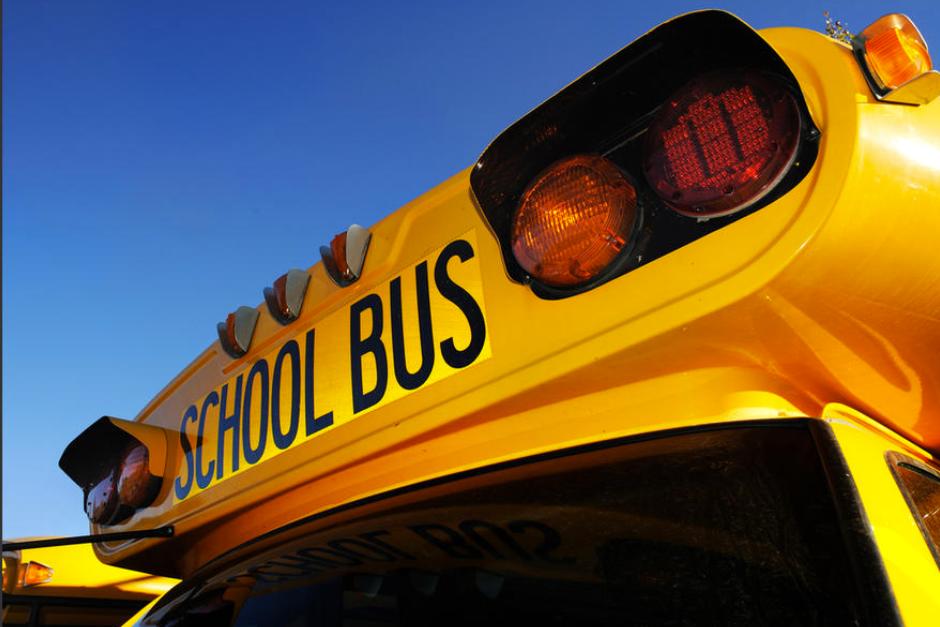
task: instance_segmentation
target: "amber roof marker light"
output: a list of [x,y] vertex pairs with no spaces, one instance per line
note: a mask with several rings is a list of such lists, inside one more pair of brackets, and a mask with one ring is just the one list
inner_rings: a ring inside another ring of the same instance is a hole
[[235,311],[229,314],[224,322],[217,323],[217,331],[221,345],[227,354],[234,358],[238,358],[246,354],[250,346],[251,341],[260,313],[254,308],[242,306]]
[[933,68],[926,41],[912,20],[904,14],[888,14],[878,19],[852,39],[853,50],[871,89],[876,98],[889,102],[917,105],[927,104],[940,94],[940,74]]
[[25,588],[47,583],[53,579],[54,571],[51,567],[36,561],[30,561],[20,565],[19,572],[19,583],[20,587]]
[[271,314],[278,322],[285,325],[297,319],[300,313],[310,277],[308,272],[296,268],[290,270],[275,281],[272,287],[265,288],[263,292],[266,303]]
[[640,213],[636,188],[625,173],[611,161],[599,155],[578,155],[558,160],[537,176],[523,193],[512,222],[511,245],[515,258],[531,279],[544,286],[563,290],[581,287],[603,277],[621,256],[629,253],[640,221]]
[[331,279],[340,287],[345,287],[356,281],[361,275],[369,245],[371,241],[371,234],[368,229],[354,223],[346,231],[335,236],[328,247],[323,245],[320,249],[321,257],[325,268]]

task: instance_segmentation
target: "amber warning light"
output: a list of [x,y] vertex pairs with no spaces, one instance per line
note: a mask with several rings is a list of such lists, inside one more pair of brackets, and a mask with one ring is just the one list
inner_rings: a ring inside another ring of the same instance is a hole
[[932,69],[932,64],[928,51],[926,42],[914,23],[906,16],[899,14],[890,14],[881,18],[866,28],[858,37],[864,47],[864,56],[873,77],[886,89],[895,89]]
[[608,159],[595,155],[579,155],[558,161],[536,178],[523,194],[512,224],[511,241],[513,253],[520,266],[534,279],[549,286],[567,288],[582,285],[601,275],[605,269],[609,268],[631,242],[638,218],[636,189],[625,174]]

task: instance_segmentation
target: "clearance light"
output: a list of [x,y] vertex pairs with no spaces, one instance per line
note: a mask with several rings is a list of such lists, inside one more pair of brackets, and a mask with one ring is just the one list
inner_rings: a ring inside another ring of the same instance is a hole
[[19,575],[19,583],[20,587],[24,588],[49,582],[53,578],[54,572],[52,568],[41,563],[33,561],[30,561],[20,566]]
[[758,201],[773,189],[795,160],[800,133],[800,114],[794,97],[779,80],[754,72],[722,72],[707,74],[692,80],[671,96],[661,108],[648,130],[644,163],[647,180],[662,200],[680,214],[704,218],[726,215],[740,210]]
[[331,242],[329,247],[324,246],[320,248],[321,257],[327,272],[333,281],[342,288],[354,282],[360,277],[371,238],[370,232],[362,226],[353,224],[343,233],[336,235]]
[[637,190],[618,167],[604,157],[593,155],[581,155],[564,159],[552,165],[532,182],[524,192],[513,220],[511,235],[512,251],[518,263],[532,278],[548,286],[565,288],[578,287],[597,277],[614,262],[629,245],[638,222]]
[[272,287],[264,289],[264,296],[271,315],[282,324],[287,324],[298,318],[301,309],[309,280],[309,274],[305,271],[298,269],[292,269],[275,281]]
[[883,88],[895,89],[922,74],[932,70],[932,65],[925,41],[915,25],[907,16],[899,14],[892,14],[881,17],[858,35],[864,47],[864,57],[873,76]]
[[256,309],[242,305],[234,312],[228,315],[226,321],[218,324],[217,329],[221,345],[226,352],[235,359],[247,353],[259,317],[259,313]]

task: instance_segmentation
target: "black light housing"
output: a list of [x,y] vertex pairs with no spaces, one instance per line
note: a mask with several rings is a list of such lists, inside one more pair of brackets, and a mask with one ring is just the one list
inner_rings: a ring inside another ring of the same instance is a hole
[[[686,14],[661,25],[610,57],[504,131],[485,149],[469,176],[474,199],[498,239],[508,275],[515,281],[529,285],[536,295],[549,299],[564,298],[589,290],[673,251],[762,208],[793,188],[815,164],[820,132],[814,127],[796,78],[778,54],[762,37],[740,19],[724,11],[708,10]],[[657,195],[646,180],[643,164],[644,144],[651,122],[673,93],[695,77],[721,71],[755,72],[774,77],[794,101],[800,117],[799,140],[793,160],[769,193],[743,210],[728,216],[680,216]],[[578,154],[599,155],[613,162],[637,182],[638,204],[644,208],[643,225],[629,256],[612,265],[609,271],[582,285],[561,288],[535,280],[518,262],[512,252],[512,224],[525,190],[549,165]]]

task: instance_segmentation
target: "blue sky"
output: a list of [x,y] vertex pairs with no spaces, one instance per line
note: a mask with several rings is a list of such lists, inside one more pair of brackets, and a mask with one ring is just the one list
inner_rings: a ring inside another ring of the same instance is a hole
[[[470,163],[498,132],[583,72],[653,26],[679,13],[709,5],[684,2],[587,2],[360,3],[10,0],[3,2],[3,335],[3,538],[86,532],[80,492],[57,467],[64,445],[102,414],[129,418],[215,337],[214,324],[239,305],[260,303],[261,289],[290,267],[307,267],[318,260],[318,247],[352,222],[369,225]],[[825,8],[857,30],[886,12],[907,12],[940,50],[940,13],[935,0],[895,3],[840,2],[732,2],[722,5],[757,27],[793,25],[821,29]]]

